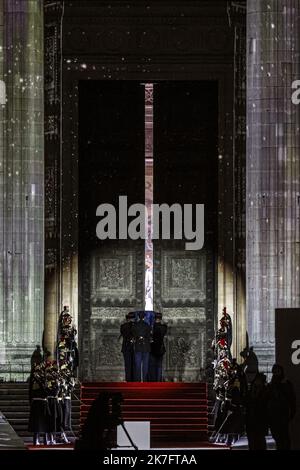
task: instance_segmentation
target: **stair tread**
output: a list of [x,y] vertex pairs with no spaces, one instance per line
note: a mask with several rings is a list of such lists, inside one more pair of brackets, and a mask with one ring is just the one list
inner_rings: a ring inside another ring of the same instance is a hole
[[[185,445],[197,442],[207,442],[209,431],[211,427],[208,411],[213,409],[213,401],[207,397],[207,385],[203,383],[132,383],[107,383],[84,384],[81,389],[77,388],[74,394],[80,395],[82,402],[77,398],[72,398],[72,431],[67,432],[68,437],[77,434],[85,420],[91,405],[101,392],[107,392],[112,393],[119,392],[123,394],[123,401],[122,405],[123,417],[124,421],[151,421],[151,442],[158,446],[163,442],[179,443],[184,441]],[[21,437],[29,441],[33,436],[28,430],[29,408],[28,395],[28,383],[10,383],[6,387],[0,383],[0,409]]]
[[[129,404],[132,402],[137,403],[157,402],[160,403],[170,403],[170,401],[174,402],[174,404],[178,403],[182,404],[181,403],[185,404],[186,403],[186,399],[180,398],[178,398],[171,400],[167,398],[154,398],[148,397],[150,398],[131,398],[129,399],[125,398],[123,402],[124,405]],[[190,404],[199,403],[203,403],[207,404],[205,399],[194,399],[189,401]],[[93,399],[90,401],[94,401]],[[86,400],[87,399],[83,400],[86,401]]]
[[[207,415],[206,411],[193,411],[195,412],[190,411],[189,414],[186,411],[177,411],[176,414],[179,420],[181,417],[177,415],[183,415],[189,418],[193,418],[197,419],[202,416],[207,416]],[[132,410],[134,411],[130,411],[130,416],[138,415],[143,415],[146,413],[143,411],[136,411]],[[150,413],[155,418],[156,415],[160,416],[162,412],[161,410],[151,410],[153,411],[147,413]],[[173,416],[175,412],[166,410],[164,411],[163,412],[164,416]],[[188,415],[190,414],[192,415],[190,416]]]
[[91,405],[101,392],[122,393],[123,397],[121,408],[124,421],[150,421],[151,437],[151,442],[156,444],[167,441],[175,443],[187,442],[187,446],[191,442],[207,442],[208,430],[208,408],[207,385],[203,383],[147,383],[143,384],[129,383],[118,384],[114,383],[95,383],[93,384],[82,384],[81,394],[80,421],[82,425],[85,421]]
[[138,382],[118,382],[120,383],[105,384],[103,383],[98,385],[96,384],[82,384],[80,388],[82,390],[101,390],[101,389],[105,390],[110,389],[108,390],[137,389],[141,391],[149,389],[154,390],[196,390],[207,390],[206,386],[200,384],[194,383],[189,384],[187,383],[178,383],[164,382],[160,383],[156,382],[146,382],[142,383]]

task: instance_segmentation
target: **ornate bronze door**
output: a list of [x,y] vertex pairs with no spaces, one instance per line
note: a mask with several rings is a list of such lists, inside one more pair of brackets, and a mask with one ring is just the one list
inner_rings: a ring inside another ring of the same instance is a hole
[[214,318],[214,292],[217,239],[217,159],[218,107],[217,103],[218,97],[217,84],[213,82],[165,82],[155,85],[154,96],[154,203],[205,204],[205,238],[204,247],[198,251],[187,251],[183,241],[158,240],[154,244],[154,276],[155,280],[154,293],[155,309],[160,310],[169,327],[165,369],[166,380],[196,381],[204,376],[206,366],[211,360],[210,346],[213,334]]
[[[97,82],[80,85],[80,221],[80,249],[79,264],[81,292],[80,302],[81,331],[83,359],[82,378],[90,380],[122,380],[124,376],[122,360],[118,339],[120,324],[129,310],[144,308],[144,241],[112,240],[98,241],[95,232],[97,223],[96,208],[100,203],[110,203],[117,207],[119,195],[128,195],[128,204],[139,202],[144,203],[145,192],[144,165],[144,89],[138,82]],[[212,338],[214,311],[215,260],[217,237],[217,85],[213,82],[162,82],[154,86],[154,203],[180,204],[184,210],[184,204],[205,204],[205,242],[202,250],[190,251],[185,249],[185,240],[159,240],[154,242],[154,309],[161,311],[169,326],[167,345],[165,376],[167,380],[195,381],[203,377],[209,357],[209,344]],[[121,234],[117,230],[116,239]]]
[[79,263],[80,307],[81,369],[82,380],[124,380],[123,363],[119,338],[120,325],[128,311],[143,308],[144,294],[144,241],[118,240],[120,234],[117,226],[116,240],[99,240],[96,236],[96,225],[99,220],[96,216],[96,209],[100,204],[107,203],[111,204],[117,209],[120,194],[128,196],[128,205],[135,203],[144,203],[144,88],[137,82],[114,81],[81,82],[79,89],[80,156],[79,161]]

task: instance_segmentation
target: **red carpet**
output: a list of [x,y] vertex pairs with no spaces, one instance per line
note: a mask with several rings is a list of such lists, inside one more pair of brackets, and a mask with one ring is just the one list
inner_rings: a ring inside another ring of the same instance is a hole
[[101,392],[121,392],[123,396],[122,412],[124,421],[150,421],[151,437],[151,448],[170,448],[175,447],[192,448],[205,446],[211,447],[208,443],[208,414],[207,383],[171,383],[167,382],[157,383],[113,383],[105,382],[103,383],[83,383],[81,387],[81,399],[82,403],[80,409],[80,422],[82,426],[92,402]]

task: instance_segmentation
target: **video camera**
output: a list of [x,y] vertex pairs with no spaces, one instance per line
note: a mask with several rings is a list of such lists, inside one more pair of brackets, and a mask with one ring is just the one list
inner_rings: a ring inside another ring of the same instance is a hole
[[117,393],[112,393],[108,395],[109,409],[109,417],[111,417],[112,421],[115,422],[119,423],[123,422],[121,405],[123,401],[123,397],[121,393],[115,392]]

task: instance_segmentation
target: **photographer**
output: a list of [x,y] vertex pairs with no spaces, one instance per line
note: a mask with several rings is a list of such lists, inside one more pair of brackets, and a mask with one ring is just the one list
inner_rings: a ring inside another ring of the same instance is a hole
[[123,423],[121,412],[121,404],[123,399],[122,394],[118,393],[111,394],[102,392],[94,401],[91,406],[88,413],[87,418],[83,426],[80,439],[76,441],[75,450],[107,450],[117,447],[117,426]]

